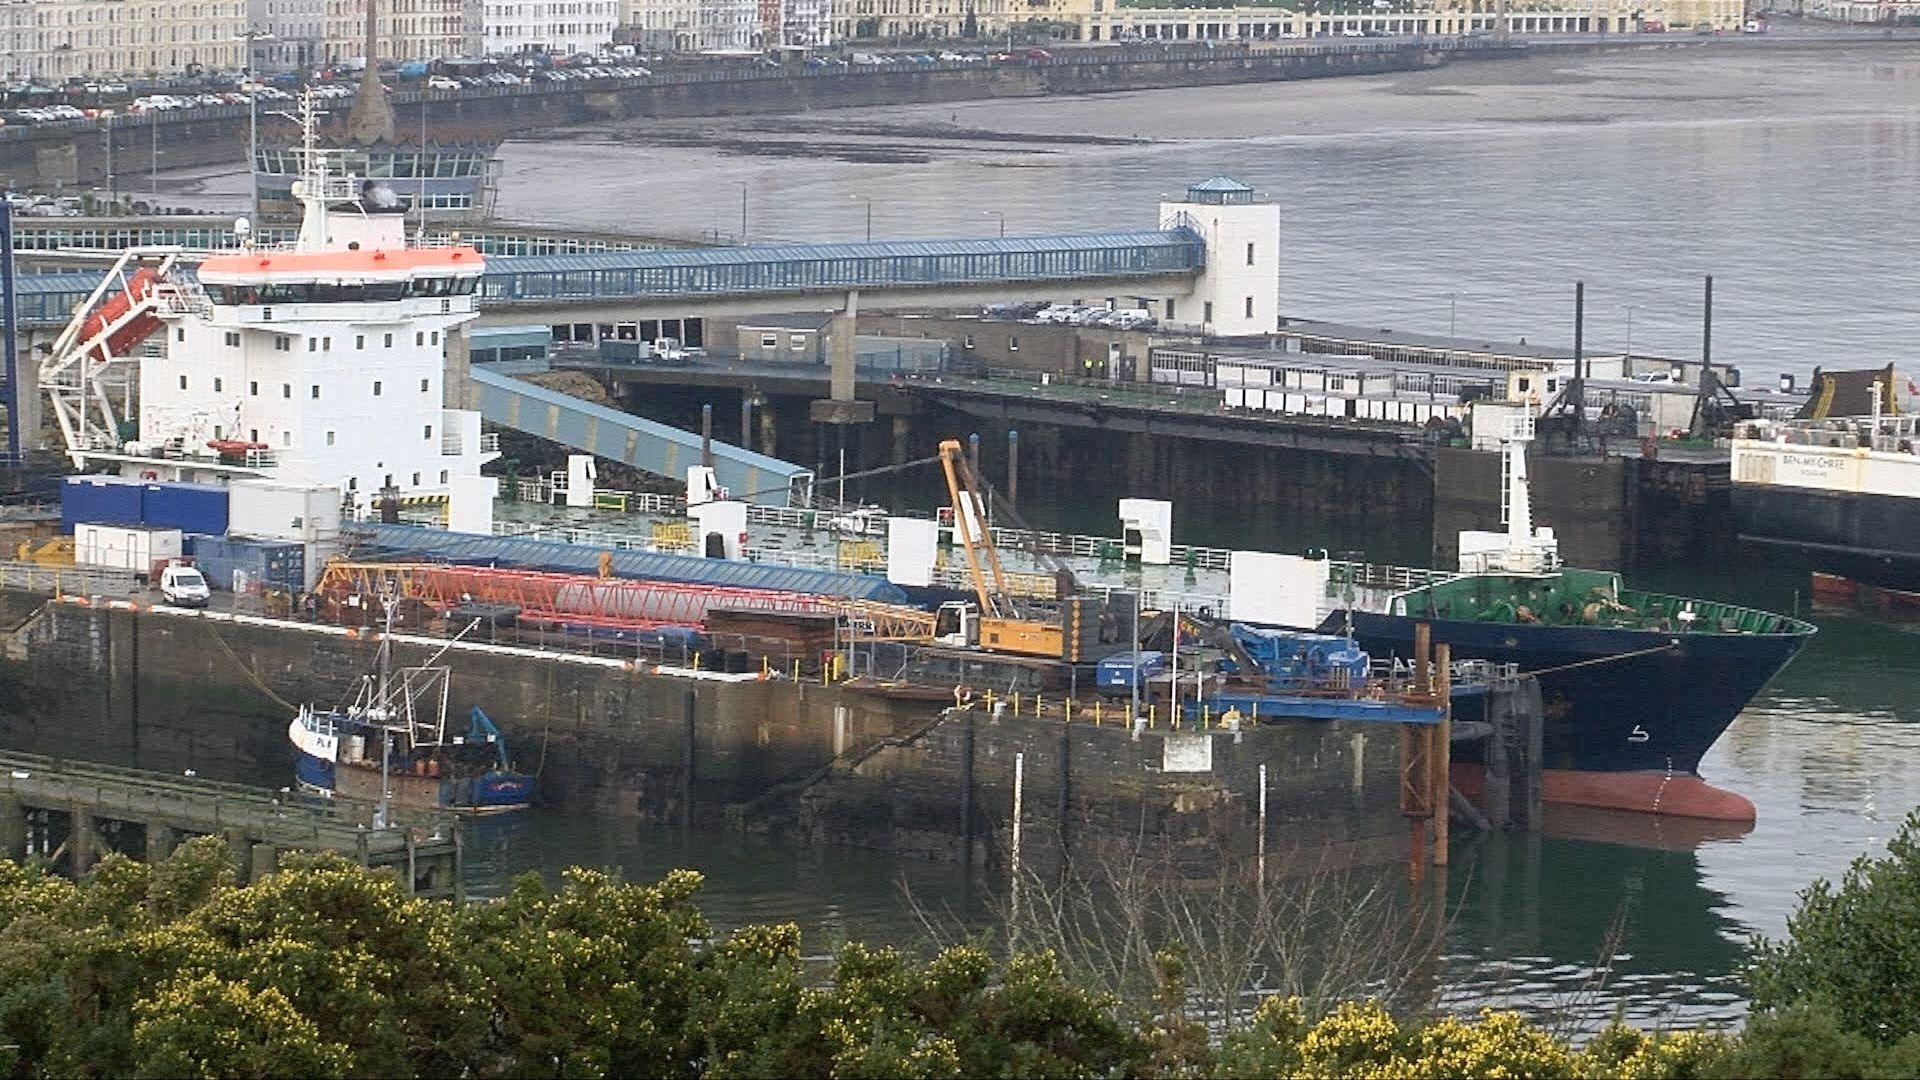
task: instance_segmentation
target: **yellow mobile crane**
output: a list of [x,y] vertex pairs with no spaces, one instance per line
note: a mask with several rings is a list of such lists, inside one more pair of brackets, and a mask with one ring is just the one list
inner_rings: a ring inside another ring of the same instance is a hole
[[938,453],[954,512],[954,531],[962,545],[979,606],[975,613],[964,604],[944,604],[938,614],[935,640],[940,644],[1073,662],[1080,661],[1081,619],[1089,617],[1098,622],[1097,606],[1083,615],[1083,598],[1062,597],[1060,609],[1021,611],[1007,590],[1006,577],[987,524],[986,504],[959,440],[941,441]]

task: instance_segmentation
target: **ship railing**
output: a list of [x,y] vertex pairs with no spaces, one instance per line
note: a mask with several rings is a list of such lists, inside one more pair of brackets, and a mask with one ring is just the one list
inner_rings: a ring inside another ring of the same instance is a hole
[[138,583],[134,571],[110,568],[78,566],[46,566],[31,562],[0,561],[0,588],[54,596],[80,596],[125,597],[137,591]]
[[479,442],[479,451],[483,454],[500,452],[500,437],[498,432],[486,432],[481,434]]
[[248,468],[259,469],[268,469],[276,467],[277,463],[275,452],[269,449],[254,448],[246,451],[245,463]]
[[1342,560],[1333,560],[1329,564],[1328,595],[1340,600],[1349,585],[1358,590],[1382,591],[1396,593],[1422,588],[1453,579],[1457,574],[1442,570]]

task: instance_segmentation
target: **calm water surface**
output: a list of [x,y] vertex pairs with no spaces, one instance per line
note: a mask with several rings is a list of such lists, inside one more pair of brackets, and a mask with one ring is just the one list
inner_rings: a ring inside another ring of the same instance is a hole
[[[1697,352],[1699,275],[1718,276],[1714,353],[1765,379],[1778,372],[1904,361],[1912,337],[1920,218],[1920,49],[1888,47],[1544,58],[1405,76],[1035,101],[1000,101],[679,124],[675,141],[630,128],[563,132],[505,147],[501,217],[680,234],[736,230],[744,184],[752,239],[859,238],[870,203],[876,238],[987,234],[1003,211],[1010,233],[1134,227],[1150,222],[1160,194],[1221,171],[1250,182],[1283,204],[1284,311],[1418,329],[1566,341],[1574,278],[1588,282],[1589,342],[1687,355]],[[1705,776],[1754,800],[1760,820],[1746,835],[1714,835],[1683,823],[1555,818],[1550,836],[1461,840],[1448,883],[1459,909],[1447,940],[1448,972],[1464,1002],[1496,1001],[1540,1010],[1587,984],[1610,922],[1625,928],[1599,1015],[1617,1000],[1635,1020],[1673,1024],[1731,1021],[1743,1010],[1733,972],[1751,934],[1780,934],[1799,887],[1878,847],[1920,796],[1920,632],[1822,612],[1820,635],[1706,757]],[[918,932],[902,891],[977,913],[979,886],[954,869],[849,852],[795,851],[746,838],[643,829],[617,820],[542,815],[485,825],[476,843],[476,872],[494,888],[506,873],[581,863],[621,867],[639,877],[686,865],[709,873],[708,909],[719,924],[797,919],[816,953],[848,937],[911,942]],[[1751,552],[1735,566],[1683,566],[1641,575],[1650,585],[1792,609],[1805,576],[1773,553]],[[1417,558],[1428,540],[1389,528],[1329,538],[1317,522],[1187,521],[1183,534],[1261,533],[1276,548],[1322,543]],[[1036,524],[1073,523],[1087,508],[1031,508]],[[1084,133],[1140,140],[1105,146],[1060,141]],[[1004,132],[1042,134],[1040,141],[995,141]]]

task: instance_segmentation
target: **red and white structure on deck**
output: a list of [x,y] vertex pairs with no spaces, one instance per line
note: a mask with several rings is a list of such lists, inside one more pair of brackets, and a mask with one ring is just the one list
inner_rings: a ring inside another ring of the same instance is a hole
[[343,170],[343,151],[316,148],[311,106],[305,110],[304,175],[293,190],[305,209],[300,235],[290,247],[245,246],[239,252],[210,256],[189,272],[178,249],[128,250],[79,310],[40,367],[40,379],[76,468],[111,463],[130,478],[224,483],[257,476],[290,486],[337,486],[344,502],[363,514],[383,488],[395,488],[403,496],[450,495],[458,528],[488,532],[494,481],[478,475],[493,448],[483,445],[478,412],[444,408],[448,332],[476,317],[475,295],[485,262],[475,248],[409,245],[403,208],[390,190]]

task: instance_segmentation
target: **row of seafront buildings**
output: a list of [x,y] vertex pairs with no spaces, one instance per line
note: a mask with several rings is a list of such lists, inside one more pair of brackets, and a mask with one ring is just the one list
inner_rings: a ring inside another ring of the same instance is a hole
[[[1165,0],[375,0],[380,60],[409,61],[540,52],[561,56],[598,51],[620,41],[654,53],[822,47],[856,41],[998,40],[1017,30],[1022,41],[1249,40],[1365,33],[1455,35],[1497,30],[1499,0],[1397,0],[1386,7],[1243,1],[1236,6],[1156,6]],[[269,72],[335,64],[362,56],[367,0],[0,0],[0,79],[41,83],[250,69]],[[1738,29],[1746,0],[1512,0],[1504,5],[1508,29],[1516,34],[1634,33],[1656,24],[1665,30]]]

